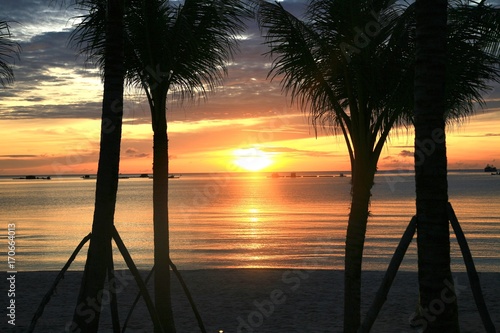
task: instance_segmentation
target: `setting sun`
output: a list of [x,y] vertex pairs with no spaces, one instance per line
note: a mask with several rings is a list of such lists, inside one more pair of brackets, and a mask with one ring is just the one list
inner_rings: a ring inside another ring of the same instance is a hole
[[240,167],[248,171],[259,171],[271,165],[273,161],[270,153],[265,152],[257,148],[247,148],[245,149],[236,149],[233,153],[235,157],[234,163]]

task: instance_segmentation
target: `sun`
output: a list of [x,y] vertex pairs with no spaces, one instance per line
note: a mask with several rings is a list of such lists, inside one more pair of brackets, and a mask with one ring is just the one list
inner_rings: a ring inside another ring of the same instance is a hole
[[259,171],[273,164],[272,155],[259,149],[254,147],[255,148],[236,149],[233,153],[235,157],[234,163],[245,170],[254,172]]

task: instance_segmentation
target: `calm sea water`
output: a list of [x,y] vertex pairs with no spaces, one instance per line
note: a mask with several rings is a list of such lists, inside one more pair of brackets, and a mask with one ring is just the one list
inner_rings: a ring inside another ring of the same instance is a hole
[[[182,269],[263,267],[268,268],[315,268],[342,269],[345,237],[350,198],[350,177],[332,177],[333,173],[297,173],[298,178],[271,178],[261,174],[189,174],[170,181],[171,243],[173,261]],[[16,230],[16,269],[20,271],[43,270],[60,270],[82,238],[90,232],[93,213],[95,180],[86,180],[76,177],[65,177],[48,180],[16,180],[8,178],[0,179],[0,206],[3,252],[7,252],[7,224],[14,223]],[[481,172],[449,172],[450,198],[469,242],[478,270],[483,271],[500,271],[500,177]],[[365,250],[364,269],[386,269],[401,236],[415,211],[413,175],[408,173],[381,173],[376,176]],[[132,178],[120,180],[115,224],[139,268],[150,268],[152,264],[152,179]],[[402,265],[403,270],[416,270],[416,245],[413,241]],[[458,245],[453,235],[452,240],[453,269],[458,272],[465,270]],[[87,246],[70,268],[76,270],[83,269]],[[125,268],[123,261],[116,252],[116,268]],[[300,177],[317,175],[330,177]]]

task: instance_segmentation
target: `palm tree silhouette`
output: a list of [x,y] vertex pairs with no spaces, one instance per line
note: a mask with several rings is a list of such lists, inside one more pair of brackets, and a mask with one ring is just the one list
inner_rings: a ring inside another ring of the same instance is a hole
[[[357,332],[360,322],[361,276],[362,258],[372,187],[380,153],[393,126],[412,124],[413,118],[413,96],[415,55],[415,20],[414,5],[400,4],[386,0],[311,0],[303,21],[286,11],[280,3],[259,2],[259,21],[274,60],[269,76],[280,78],[283,90],[305,110],[309,110],[313,126],[329,127],[344,137],[350,157],[352,176],[351,194],[352,198],[346,237],[344,314],[344,332]],[[488,88],[487,80],[498,79],[498,57],[482,48],[471,45],[472,40],[465,38],[464,28],[478,42],[491,45],[496,33],[491,19],[483,25],[489,29],[477,28],[475,20],[470,17],[472,5],[458,5],[450,13],[449,31],[453,31],[447,41],[449,45],[445,108],[448,120],[460,119],[474,111],[474,101],[482,102],[481,93]]]
[[[105,288],[105,281],[107,274],[113,274],[112,255],[111,243],[118,185],[123,111],[124,69],[123,44],[124,31],[123,26],[123,0],[108,0],[102,4],[106,14],[106,19],[103,23],[103,55],[102,59],[104,86],[102,109],[100,149],[97,176],[94,213],[90,243],[81,286],[73,318],[72,329],[78,329],[85,332],[98,332],[100,311],[96,311],[88,304],[88,300],[96,300],[101,305],[102,292]],[[90,310],[93,316],[87,317]],[[114,299],[113,293],[109,294]]]
[[417,0],[415,8],[416,16],[416,55],[415,78],[415,164],[418,259],[418,269],[420,296],[420,306],[425,309],[429,309],[430,303],[442,299],[443,289],[451,295],[449,302],[444,303],[443,310],[435,320],[426,322],[425,332],[459,332],[457,302],[454,289],[447,286],[453,285],[450,263],[450,247],[449,226],[447,212],[448,195],[445,126],[446,96],[445,92],[446,80],[446,44],[447,0]]
[[[470,76],[472,71],[478,70],[472,66],[484,67],[478,71],[492,71],[492,79],[498,81],[499,46],[500,28],[500,11],[485,5],[483,1],[471,7],[466,1],[454,2],[447,15],[448,0],[417,0],[415,4],[416,20],[415,110],[415,169],[417,224],[418,269],[420,300],[420,308],[428,312],[437,301],[444,305],[439,314],[433,320],[425,319],[424,332],[459,332],[457,303],[450,266],[450,242],[449,229],[446,143],[445,129],[449,103],[447,93],[450,81],[460,76]],[[468,52],[475,55],[470,59],[462,59],[460,63],[449,57],[457,42],[463,45],[462,49],[466,50],[465,45],[483,51],[478,53],[473,51]],[[467,107],[466,114],[470,109],[469,105],[477,98],[472,94],[455,103],[465,103]],[[454,21],[447,25],[447,18],[466,14],[465,19]],[[461,69],[454,66],[464,65],[464,61],[476,62],[471,66],[465,66]],[[448,297],[443,301],[445,291]],[[470,85],[464,89],[473,89]],[[484,84],[481,80],[477,84]],[[459,113],[465,111],[458,109]]]
[[[169,93],[182,100],[205,95],[222,83],[226,70],[226,64],[236,49],[236,37],[244,28],[244,18],[250,16],[250,10],[240,0],[187,0],[182,3],[173,4],[165,0],[127,0],[125,7],[125,41],[124,53],[125,75],[127,82],[133,86],[142,88],[146,95],[151,111],[153,135],[153,219],[154,229],[155,303],[162,326],[168,332],[175,332],[175,328],[171,306],[170,283],[170,255],[168,217],[168,143],[166,110]],[[103,65],[103,24],[105,16],[103,0],[86,1],[89,12],[75,30],[72,39],[90,59]],[[160,332],[161,328],[155,326],[155,332]]]
[[12,69],[11,64],[19,54],[20,50],[20,46],[12,40],[12,35],[10,31],[10,27],[8,22],[4,20],[0,20],[0,84],[3,88],[8,84],[12,83],[14,79],[14,74]]

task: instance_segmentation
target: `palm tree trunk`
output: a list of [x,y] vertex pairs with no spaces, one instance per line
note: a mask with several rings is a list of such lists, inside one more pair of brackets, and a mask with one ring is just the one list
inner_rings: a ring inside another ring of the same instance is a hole
[[420,304],[423,309],[424,322],[424,332],[459,332],[456,296],[454,290],[450,266],[450,247],[449,226],[447,212],[448,192],[445,129],[445,91],[447,0],[417,0],[416,4],[417,34],[416,39],[415,100],[415,169],[416,191],[418,263],[418,272],[420,296]]
[[124,78],[123,55],[123,0],[108,0],[107,8],[104,80],[100,151],[97,176],[95,204],[91,237],[83,279],[73,319],[73,331],[90,332],[97,332],[98,328],[105,280],[111,254],[111,241],[118,184],[123,108],[123,84]]
[[354,161],[352,171],[352,199],[346,238],[345,266],[344,321],[344,333],[356,333],[360,325],[361,285],[361,280],[362,260],[366,229],[369,212],[369,206],[375,170],[369,163],[365,163],[368,159],[363,159],[359,157]]
[[[169,260],[170,256],[169,245],[168,192],[168,143],[166,113],[166,102],[165,95],[159,92],[159,88],[153,94],[155,113],[155,122],[153,125],[154,134],[153,141],[153,213],[154,237],[154,255],[155,275],[154,279],[155,301],[156,309],[163,329],[168,333],[175,333],[175,325],[172,311]],[[155,333],[162,332],[160,328],[155,327]]]

